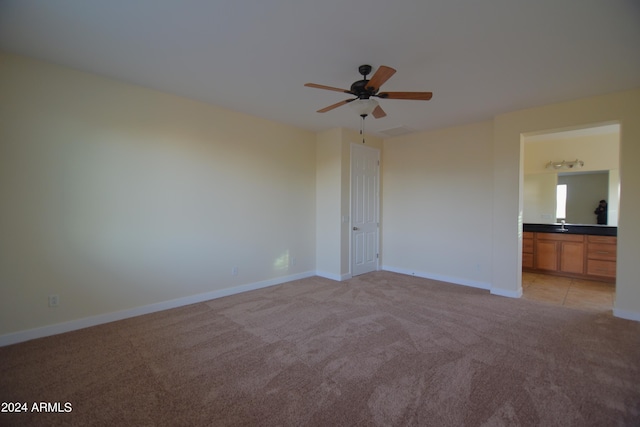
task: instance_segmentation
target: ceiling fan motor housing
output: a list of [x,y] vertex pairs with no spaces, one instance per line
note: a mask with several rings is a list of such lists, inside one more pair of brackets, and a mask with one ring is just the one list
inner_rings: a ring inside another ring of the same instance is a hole
[[350,91],[360,99],[367,99],[375,93],[370,91],[366,89],[366,86],[369,81],[370,80],[365,79],[354,82],[351,86]]
[[369,97],[376,93],[370,91],[366,89],[366,86],[369,81],[366,76],[371,73],[372,68],[371,65],[365,65],[367,64],[359,66],[358,71],[364,78],[353,83],[350,88],[351,93],[355,95],[360,99],[369,99]]

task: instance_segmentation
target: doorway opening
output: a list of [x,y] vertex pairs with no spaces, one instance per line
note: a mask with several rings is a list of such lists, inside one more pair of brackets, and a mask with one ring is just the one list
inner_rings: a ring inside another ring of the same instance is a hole
[[[609,123],[579,128],[548,131],[523,135],[521,139],[521,183],[523,238],[522,267],[522,289],[524,298],[570,307],[611,312],[615,299],[616,251],[619,197],[619,157],[620,125]],[[598,225],[595,210],[602,199],[608,202],[608,221],[606,225]],[[570,171],[556,166],[566,162],[582,166]],[[606,237],[598,237],[600,232],[606,233]],[[594,183],[604,180],[604,185]]]

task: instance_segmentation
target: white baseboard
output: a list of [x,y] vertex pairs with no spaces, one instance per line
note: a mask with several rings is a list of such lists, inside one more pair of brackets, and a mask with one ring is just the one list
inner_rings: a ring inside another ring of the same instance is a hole
[[441,275],[394,267],[386,265],[382,265],[381,269],[387,271],[408,275],[445,282],[455,284],[488,290],[492,287],[489,283],[465,279],[456,277]]
[[613,315],[616,317],[640,322],[640,312],[633,311],[614,308],[613,311]]
[[318,276],[332,280],[337,281],[344,281],[349,279],[353,276],[350,274],[345,274],[339,275],[318,270],[314,273]]
[[522,288],[518,290],[509,290],[497,288],[491,288],[490,291],[491,294],[505,297],[514,298],[518,298],[522,297],[523,293]]
[[115,321],[160,311],[179,307],[258,289],[276,285],[313,276],[317,273],[310,271],[242,285],[175,299],[119,311],[101,314],[84,318],[12,333],[0,336],[0,347],[39,338],[72,331]]

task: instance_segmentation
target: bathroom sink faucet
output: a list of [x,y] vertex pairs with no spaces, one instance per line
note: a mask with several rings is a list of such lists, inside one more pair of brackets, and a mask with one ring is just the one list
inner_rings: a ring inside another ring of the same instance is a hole
[[559,231],[563,232],[567,232],[570,231],[566,228],[565,227],[565,220],[561,220],[561,227]]

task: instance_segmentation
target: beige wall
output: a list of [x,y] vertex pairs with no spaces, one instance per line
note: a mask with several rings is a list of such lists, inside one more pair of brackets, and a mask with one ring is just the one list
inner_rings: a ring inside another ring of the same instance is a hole
[[541,173],[539,174],[532,174],[524,176],[523,187],[523,223],[556,223],[556,192],[558,181],[557,173]]
[[339,280],[341,273],[341,240],[342,228],[341,223],[342,207],[341,202],[342,190],[342,146],[341,129],[336,128],[324,132],[318,133],[316,137],[316,252],[316,270],[318,274],[332,279]]
[[408,135],[385,140],[383,154],[383,243],[384,268],[395,271],[489,289],[491,281],[491,264],[490,251],[492,239],[492,122],[483,122],[462,126]]
[[572,161],[578,159],[584,161],[584,167],[580,168],[580,172],[618,169],[619,163],[619,133],[595,135],[537,141],[529,141],[525,136],[524,155],[524,174],[567,172],[569,170],[554,170],[546,169],[546,164],[550,161]]
[[[0,335],[217,290],[315,271],[315,135],[310,132],[210,106],[182,98],[3,53],[0,59],[0,237]],[[60,295],[60,307],[48,308],[47,299],[50,294]],[[230,274],[236,265],[239,275]]]

